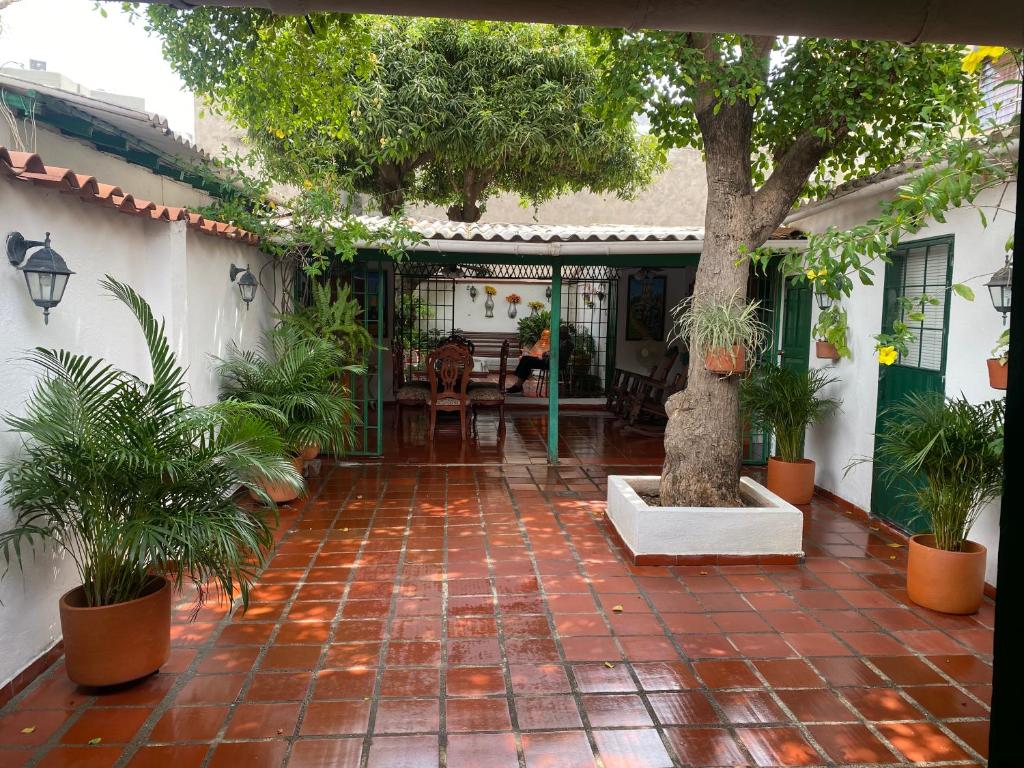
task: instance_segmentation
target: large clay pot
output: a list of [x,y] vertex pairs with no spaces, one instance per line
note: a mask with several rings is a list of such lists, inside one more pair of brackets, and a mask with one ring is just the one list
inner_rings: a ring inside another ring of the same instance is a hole
[[815,464],[813,460],[803,459],[796,462],[787,462],[770,456],[768,463],[766,484],[768,489],[789,503],[798,505],[809,504],[814,493]]
[[731,352],[723,348],[715,349],[707,351],[705,357],[705,366],[708,371],[721,375],[730,375],[745,371],[745,349],[740,346],[734,346]]
[[838,351],[835,345],[829,342],[821,340],[816,340],[816,357],[819,359],[824,359],[836,361],[840,358]]
[[1006,390],[1008,385],[1008,365],[1003,363],[997,358],[988,358],[987,364],[990,382],[990,386],[995,389],[1002,390]]
[[73,682],[87,686],[109,686],[140,679],[157,671],[168,659],[170,647],[171,603],[171,585],[164,577],[154,576],[145,595],[137,599],[108,606],[88,607],[82,586],[76,587],[63,595],[58,603],[63,637],[66,673]]
[[953,552],[935,548],[935,537],[931,534],[920,534],[911,537],[908,550],[907,589],[910,599],[918,605],[943,613],[963,615],[976,613],[983,599],[987,550],[983,545],[969,541],[965,542],[963,552]]
[[[261,481],[261,485],[272,501],[276,504],[288,503],[299,497],[300,493],[289,485],[269,483]],[[305,466],[305,462],[301,455],[291,460],[296,469],[301,475]],[[258,496],[250,491],[251,497],[255,500],[259,500]]]

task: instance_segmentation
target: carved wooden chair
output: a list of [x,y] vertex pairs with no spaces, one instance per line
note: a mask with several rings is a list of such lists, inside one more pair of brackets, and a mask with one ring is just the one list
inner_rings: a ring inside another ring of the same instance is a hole
[[437,348],[430,353],[427,363],[428,390],[430,415],[429,433],[432,438],[435,430],[438,411],[459,412],[461,433],[464,440],[467,435],[467,410],[469,405],[468,386],[473,366],[473,359],[467,347],[457,343],[450,343]]
[[504,425],[505,383],[507,375],[511,341],[506,337],[501,346],[498,379],[496,383],[488,382],[475,383],[471,384],[468,394],[473,413],[473,423],[475,428],[477,412],[479,408],[497,408],[499,412],[499,431]]
[[396,407],[395,429],[399,429],[402,423],[403,409],[407,407],[422,409],[427,406],[429,399],[429,384],[425,381],[407,381],[405,375],[405,362],[403,349],[400,340],[396,338],[392,342],[392,392]]
[[634,425],[638,420],[662,422],[667,421],[665,402],[673,394],[686,388],[688,372],[685,368],[672,377],[672,381],[660,384],[652,383],[641,384],[642,398],[639,391],[631,402],[626,416],[629,424]]

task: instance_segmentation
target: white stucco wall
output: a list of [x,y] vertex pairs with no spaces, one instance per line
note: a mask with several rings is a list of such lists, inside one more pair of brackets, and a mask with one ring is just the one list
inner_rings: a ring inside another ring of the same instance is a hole
[[[13,229],[32,239],[40,239],[45,231],[52,232],[52,244],[74,271],[61,304],[51,312],[49,325],[44,326],[41,311],[30,302],[23,275],[1,260],[0,271],[0,412],[20,412],[32,389],[37,371],[20,361],[24,351],[38,345],[100,356],[143,376],[150,375],[143,339],[129,310],[103,292],[98,283],[105,273],[134,286],[152,305],[156,314],[164,317],[178,357],[189,365],[189,382],[195,402],[208,402],[216,398],[216,387],[210,369],[209,354],[220,354],[232,340],[251,346],[270,319],[270,303],[260,295],[247,313],[228,275],[230,263],[252,264],[254,273],[264,258],[257,249],[189,231],[183,222],[169,224],[126,215],[64,195],[18,182],[0,181],[0,241]],[[69,563],[44,552],[21,573],[15,565],[0,584],[0,686],[59,640],[58,595],[76,585],[76,576]],[[0,430],[0,460],[6,461],[18,452],[18,436]],[[0,529],[11,524],[11,511],[0,505]],[[83,161],[82,171],[92,167]]]
[[[852,359],[833,364],[815,358],[812,344],[811,365],[828,365],[840,380],[832,390],[844,401],[839,415],[808,430],[807,457],[817,461],[817,484],[863,509],[871,510],[872,465],[864,463],[844,472],[853,457],[872,456],[877,405],[879,366],[873,353],[874,341],[871,336],[881,330],[884,280],[884,265],[877,265],[875,286],[856,285],[852,297],[843,304],[848,310]],[[1004,246],[1014,226],[1013,216],[1002,212],[984,228],[975,209],[962,209],[950,212],[945,223],[932,222],[905,242],[946,235],[953,235],[953,282],[964,282],[973,287],[976,297],[972,303],[953,295],[950,305],[945,391],[948,397],[962,394],[974,403],[1002,397],[1003,393],[989,387],[985,361],[1004,326],[1000,315],[995,312],[983,283],[1003,264]],[[801,229],[818,232],[831,226],[844,228],[859,224],[876,214],[885,192],[851,195],[833,207],[793,223]],[[970,534],[971,538],[989,547],[987,581],[995,585],[999,500],[986,509]],[[995,192],[979,198],[979,205],[995,204]],[[1004,200],[1014,200],[1015,188],[1010,188]]]

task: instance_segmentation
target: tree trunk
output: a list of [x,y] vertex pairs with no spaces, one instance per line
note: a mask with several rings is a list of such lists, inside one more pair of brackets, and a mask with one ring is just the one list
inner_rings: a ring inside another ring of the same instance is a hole
[[[661,504],[667,506],[731,506],[737,504],[740,463],[738,377],[724,378],[705,370],[703,351],[691,348],[687,389],[670,397],[665,406],[669,419],[665,433],[666,456],[660,487]],[[707,111],[697,115],[705,138],[708,196],[705,220],[705,236],[693,294],[725,302],[737,292],[746,297],[748,266],[745,262],[737,265],[741,245],[753,246],[753,195],[750,168],[750,135],[753,115],[745,105],[723,106],[716,116]]]

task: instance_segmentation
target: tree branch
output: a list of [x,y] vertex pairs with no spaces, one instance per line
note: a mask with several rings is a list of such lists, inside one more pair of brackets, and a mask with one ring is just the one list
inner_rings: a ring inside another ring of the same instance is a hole
[[760,189],[754,193],[753,213],[758,234],[756,239],[764,241],[771,235],[792,208],[812,173],[828,152],[835,146],[835,142],[826,142],[809,131],[803,131],[778,159],[770,176]]

